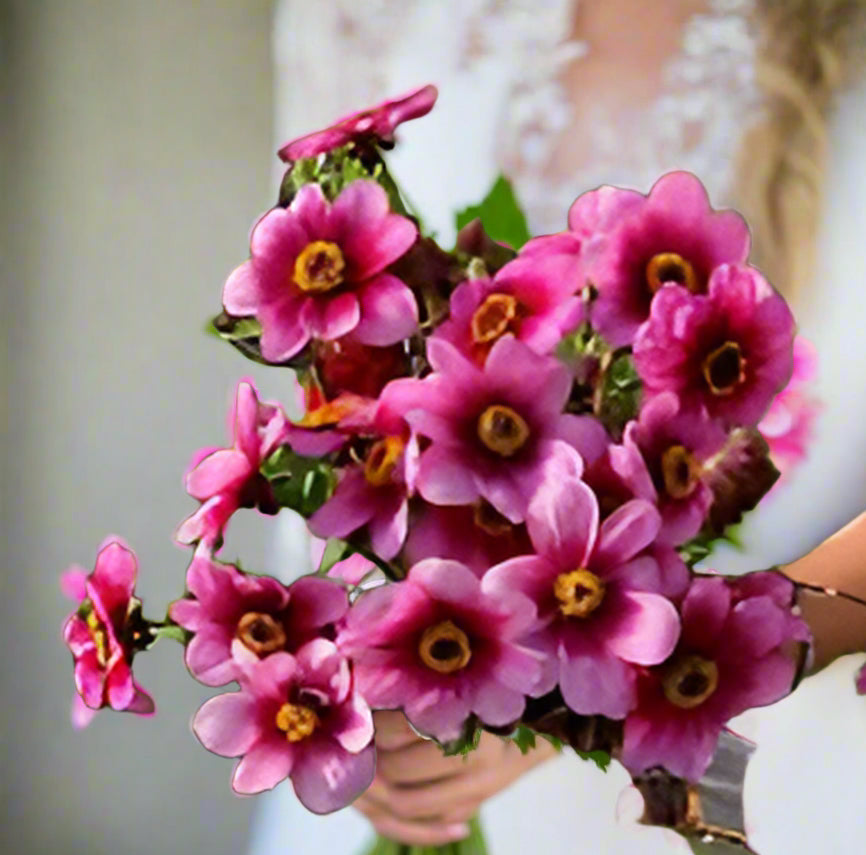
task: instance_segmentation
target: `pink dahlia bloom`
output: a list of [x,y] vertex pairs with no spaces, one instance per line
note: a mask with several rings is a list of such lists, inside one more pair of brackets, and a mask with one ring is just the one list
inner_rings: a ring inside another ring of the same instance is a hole
[[426,115],[434,106],[438,93],[435,86],[427,85],[385,102],[375,107],[354,113],[337,120],[331,127],[303,136],[286,144],[277,152],[283,161],[290,162],[327,153],[354,141],[370,139],[389,149],[393,145],[395,129],[402,123]]
[[193,721],[193,730],[205,748],[220,756],[243,757],[234,770],[232,785],[237,793],[252,794],[271,789],[289,776],[303,806],[317,814],[331,813],[353,802],[371,783],[375,768],[374,730],[370,708],[353,687],[349,664],[332,642],[317,638],[300,649],[295,657],[283,651],[251,664],[241,679],[241,691],[211,697],[199,710]]
[[774,396],[786,383],[791,373],[794,320],[786,303],[753,267],[722,265],[711,274],[708,295],[694,295],[680,285],[665,285],[654,299],[649,320],[641,327],[634,345],[634,364],[650,397],[668,390],[677,393],[684,408],[704,407],[711,418],[717,418],[727,425],[755,426],[766,411]]
[[781,605],[776,581],[760,580],[754,596],[721,578],[695,578],[681,606],[682,636],[674,653],[666,663],[648,670],[640,679],[637,706],[626,719],[622,761],[634,774],[660,764],[674,774],[693,781],[700,779],[709,764],[721,732],[727,721],[750,708],[772,704],[790,692],[797,668],[788,646],[808,634],[802,621],[793,617],[788,606]]
[[[450,317],[436,330],[436,336],[449,341],[463,353],[482,364],[493,344],[508,332],[540,354],[550,353],[565,334],[579,326],[583,304],[575,294],[577,253],[564,251],[558,246],[564,238],[557,235],[532,240],[516,259],[505,265],[493,278],[466,280],[455,289],[450,298]],[[574,241],[569,235],[564,240]]]
[[408,530],[408,501],[414,491],[418,461],[417,439],[406,427],[402,419],[390,412],[389,407],[383,406],[377,410],[370,427],[374,437],[368,440],[361,462],[345,466],[332,497],[310,517],[308,524],[312,533],[321,538],[336,537],[343,538],[366,525],[373,549],[382,559],[390,560],[400,551]]
[[509,334],[496,341],[483,367],[477,366],[443,339],[429,339],[427,353],[434,372],[422,380],[397,380],[388,385],[381,396],[386,405],[401,413],[417,433],[430,439],[432,444],[421,454],[417,486],[422,497],[435,505],[467,505],[483,498],[513,523],[521,522],[539,482],[541,464],[559,449],[573,447],[592,457],[607,443],[606,432],[596,419],[562,413],[571,389],[572,379],[566,367],[554,358],[541,356]]
[[406,565],[411,566],[427,558],[442,558],[456,561],[467,566],[480,577],[492,566],[515,556],[532,553],[532,546],[524,524],[514,525],[486,502],[482,501],[470,506],[441,506],[422,504],[414,516],[403,553]]
[[789,383],[774,399],[767,412],[758,424],[758,428],[769,446],[771,457],[776,466],[783,474],[805,459],[812,438],[814,422],[820,410],[820,406],[810,389],[816,378],[817,372],[817,354],[813,345],[801,336],[796,336],[793,346],[793,369]]
[[746,262],[750,244],[748,226],[736,212],[728,211],[716,212],[711,208],[704,188],[696,177],[686,172],[672,172],[659,179],[646,197],[627,191],[604,187],[580,197],[569,214],[569,226],[577,235],[585,235],[587,276],[599,293],[592,310],[592,323],[615,348],[630,343],[639,327],[648,317],[654,294],[667,282],[678,283],[694,294],[705,293],[712,271],[721,264]]
[[[103,543],[98,552],[94,569],[90,574],[78,567],[72,567],[62,577],[61,586],[65,593],[82,606],[65,621],[63,631],[64,639],[73,656],[76,688],[85,706],[93,711],[109,705],[114,710],[146,714],[154,713],[153,699],[134,681],[131,668],[132,658],[145,630],[140,617],[140,601],[134,597],[137,568],[136,555],[119,539],[111,538]],[[80,727],[88,724],[91,717],[76,704],[73,708],[73,723]]]
[[513,591],[494,592],[468,568],[458,562],[430,558],[414,566],[405,580],[365,592],[353,606],[337,644],[353,661],[358,689],[374,708],[402,709],[415,728],[443,742],[457,738],[466,719],[474,712],[485,725],[504,726],[517,721],[525,709],[525,695],[534,693],[540,673],[540,655],[518,643],[535,624],[535,611],[530,600]]
[[483,580],[495,591],[519,591],[535,602],[542,627],[531,643],[546,654],[547,666],[540,692],[550,691],[558,683],[566,704],[577,713],[622,719],[635,706],[637,667],[661,663],[673,650],[679,634],[679,619],[673,604],[657,592],[662,586],[659,564],[645,550],[653,544],[662,522],[656,507],[640,499],[628,501],[599,525],[598,505],[592,490],[576,477],[557,478],[552,470],[530,505],[526,524],[537,554],[512,559],[491,569]]
[[620,458],[613,461],[614,467],[626,463],[620,470],[624,479],[633,481],[636,488],[635,494],[656,503],[662,515],[662,525],[657,542],[677,546],[699,533],[713,500],[712,492],[703,477],[705,463],[721,449],[727,436],[718,423],[711,420],[700,410],[684,410],[675,394],[663,393],[648,401],[640,412],[638,420],[630,423],[625,429],[623,445],[642,458],[650,477],[651,495],[642,495],[641,489],[647,480],[633,478],[634,468]]
[[214,562],[205,552],[197,551],[187,572],[186,583],[192,597],[174,601],[169,612],[171,619],[194,634],[186,649],[185,660],[188,668],[195,678],[206,685],[219,686],[235,680],[248,663],[281,651],[295,652],[304,644],[317,637],[335,634],[335,627],[344,618],[349,607],[347,593],[341,585],[330,580],[311,576],[302,577],[287,588],[274,578],[247,574],[233,566]]
[[179,542],[189,544],[201,541],[211,545],[218,543],[229,520],[235,511],[242,507],[259,507],[264,513],[276,513],[277,509],[268,482],[259,472],[260,465],[289,437],[290,424],[279,404],[259,401],[256,389],[250,381],[243,381],[238,384],[232,420],[234,428],[233,445],[228,448],[206,448],[197,452],[185,476],[185,486],[189,494],[203,503],[199,509],[180,525],[175,537]]
[[391,345],[409,336],[418,326],[418,306],[410,289],[399,279],[383,270],[413,246],[418,230],[410,220],[391,212],[386,190],[372,181],[359,180],[349,184],[331,204],[317,184],[307,184],[300,189],[288,208],[275,208],[263,216],[255,226],[251,238],[251,258],[230,275],[223,292],[224,309],[232,315],[257,317],[262,327],[260,345],[263,358],[279,364],[296,355],[311,339],[334,340],[350,334],[362,344],[378,346]]

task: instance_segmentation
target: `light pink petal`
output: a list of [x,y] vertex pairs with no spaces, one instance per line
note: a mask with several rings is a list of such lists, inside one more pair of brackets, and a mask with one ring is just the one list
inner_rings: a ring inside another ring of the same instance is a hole
[[625,726],[622,762],[634,775],[656,765],[662,765],[672,773],[692,781],[698,781],[710,763],[722,728],[720,724],[697,718],[684,726],[679,718],[672,718],[668,721],[661,719],[648,719],[636,714],[628,717]]
[[334,739],[347,751],[354,754],[361,752],[373,740],[374,730],[372,714],[368,705],[358,692],[354,692],[345,702],[331,712],[329,719],[329,728]]
[[353,292],[346,292],[333,297],[308,298],[303,302],[299,320],[311,338],[330,341],[339,338],[355,330],[361,317],[361,312],[357,295]]
[[268,362],[281,363],[295,355],[309,342],[310,334],[301,317],[301,310],[304,304],[304,298],[287,298],[275,303],[264,304],[259,308],[258,316],[262,326],[260,345],[262,355]]
[[427,343],[427,357],[434,371],[454,377],[460,377],[468,385],[480,385],[482,381],[482,373],[478,367],[464,355],[451,343],[441,338],[431,337]]
[[560,572],[560,568],[548,559],[538,555],[514,557],[513,558],[491,567],[483,577],[483,587],[487,590],[503,593],[514,591],[521,593],[539,605],[550,599],[553,583]]
[[200,542],[212,544],[216,542],[221,535],[231,517],[238,507],[236,495],[228,496],[219,494],[206,501],[191,515],[180,524],[174,535],[175,540],[179,543],[189,545]]
[[427,734],[441,741],[456,739],[460,734],[463,725],[468,718],[471,711],[470,702],[454,693],[433,689],[424,696],[411,698],[405,705],[405,714],[413,726],[422,733]]
[[229,276],[224,287],[222,299],[224,307],[229,314],[235,316],[250,316],[256,314],[261,298],[259,283],[259,275],[252,261],[248,260],[236,268]]
[[866,695],[866,664],[858,672],[855,683],[857,693],[861,695]]
[[367,279],[379,272],[403,255],[413,244],[417,236],[417,228],[411,221],[401,216],[389,213],[390,205],[385,190],[374,181],[359,180],[353,182],[342,191],[333,204],[332,215],[339,243],[347,259],[350,274],[355,281]]
[[252,474],[250,462],[240,450],[233,449],[222,449],[208,456],[194,469],[186,475],[186,490],[193,497],[203,501],[221,492],[235,489]]
[[560,653],[560,688],[566,704],[574,711],[583,715],[602,715],[615,719],[623,719],[635,705],[635,675],[632,667],[615,656],[598,648],[567,645]]
[[527,527],[533,544],[538,553],[560,568],[576,568],[585,566],[594,544],[598,525],[598,506],[594,493],[584,482],[572,477],[557,477],[557,473],[548,468],[545,480],[530,503],[527,513]]
[[[543,653],[513,644],[503,644],[491,668],[491,673],[498,683],[507,688],[522,695],[534,695],[542,675],[542,664],[545,657]],[[475,711],[480,714],[476,699]]]
[[232,636],[225,626],[209,624],[195,634],[187,646],[185,660],[187,667],[195,678],[205,685],[212,686],[224,685],[235,679],[237,674],[237,667],[232,659],[231,650]]
[[315,183],[309,183],[301,187],[295,196],[289,208],[289,212],[301,227],[305,235],[306,241],[321,240],[334,240],[335,235],[332,223],[331,207],[326,199],[322,187]]
[[86,705],[79,695],[76,693],[73,695],[70,712],[70,717],[73,728],[79,730],[86,728],[93,720],[99,711]]
[[371,520],[369,526],[371,542],[375,553],[387,561],[395,557],[403,546],[408,529],[408,502],[405,497],[398,496],[394,501],[388,503],[387,509],[380,510]]
[[602,524],[597,549],[592,561],[593,565],[600,568],[611,567],[624,563],[652,544],[656,537],[661,525],[661,518],[657,508],[644,499],[634,499],[616,509]]
[[628,662],[646,666],[655,665],[665,660],[673,651],[679,638],[680,628],[679,615],[671,602],[660,595],[634,591],[620,593],[619,612],[616,634],[606,640],[607,649],[616,656]]
[[234,411],[234,425],[235,445],[247,458],[253,466],[258,463],[259,453],[258,423],[259,407],[258,396],[254,385],[248,381],[244,381],[237,384]]
[[109,705],[116,710],[125,710],[132,702],[135,696],[131,670],[129,664],[126,660],[119,658],[109,670],[106,676],[106,693]]
[[95,649],[86,652],[76,659],[74,667],[74,676],[76,687],[85,704],[94,709],[98,709],[104,705],[104,672],[98,661]]
[[240,682],[243,688],[248,689],[256,698],[272,699],[276,697],[282,697],[288,685],[296,675],[298,668],[295,657],[285,651],[280,651],[271,654],[262,660],[252,661],[251,667],[245,669],[240,676]]
[[778,607],[768,596],[750,598],[739,603],[732,609],[725,627],[725,647],[734,655],[740,653],[751,658],[760,658],[781,644],[785,639],[785,629],[788,623],[788,614]]
[[591,416],[581,416],[570,414],[563,414],[556,419],[555,437],[563,440],[576,449],[585,463],[590,464],[602,456],[610,444],[611,439],[604,427],[597,419]]
[[368,483],[363,472],[358,468],[346,470],[332,497],[309,518],[308,524],[312,533],[319,537],[344,537],[367,523],[375,512],[375,505],[370,496],[377,489]]
[[136,557],[133,552],[115,540],[104,546],[97,557],[95,568],[88,581],[87,590],[98,612],[101,607],[106,613],[99,616],[105,620],[109,615],[113,619],[125,617],[129,601],[134,591],[137,567]]
[[297,754],[297,759],[291,775],[297,797],[306,808],[316,814],[327,814],[349,805],[369,787],[375,773],[375,750],[372,745],[357,754],[348,753],[336,743],[323,739],[304,744]]
[[737,683],[732,686],[728,685],[724,687],[729,695],[728,702],[724,707],[726,717],[730,718],[748,709],[773,704],[785,697],[792,691],[797,669],[793,657],[777,650],[759,659],[750,661],[736,675]]
[[504,686],[492,681],[485,681],[484,685],[479,687],[472,704],[472,711],[477,714],[482,723],[493,726],[504,726],[518,721],[525,710],[525,693]]
[[464,505],[473,503],[479,496],[479,491],[471,471],[458,456],[446,449],[434,444],[425,450],[421,455],[419,472],[417,482],[417,488],[422,497],[433,504],[444,505]]
[[358,293],[358,299],[360,303],[360,320],[354,334],[361,343],[373,346],[384,346],[396,343],[410,336],[418,328],[418,305],[412,292],[398,277],[383,273],[364,283]]
[[466,566],[456,561],[434,558],[430,558],[416,564],[410,571],[409,578],[412,583],[422,588],[430,598],[443,602],[452,603],[457,605],[474,604],[479,600],[481,588],[477,576]]
[[617,582],[622,589],[629,590],[646,591],[656,593],[664,593],[662,579],[659,566],[655,558],[647,555],[642,555],[630,561],[617,567],[605,576],[607,582]]
[[219,695],[208,700],[200,707],[193,720],[193,730],[196,736],[209,751],[222,756],[231,757],[239,756],[249,751],[260,735],[260,719],[255,698],[243,692],[232,692]]
[[681,612],[683,628],[683,641],[687,646],[699,649],[712,649],[723,628],[730,610],[731,598],[730,591],[724,579],[720,578],[696,578],[692,583],[682,603]]
[[152,715],[155,711],[155,704],[151,696],[136,683],[133,683],[134,689],[134,695],[130,703],[124,711],[146,716]]
[[245,755],[235,769],[232,780],[232,787],[238,794],[254,794],[271,789],[288,777],[292,770],[293,762],[299,752],[278,732],[271,737],[263,739],[254,745]]
[[62,593],[69,599],[76,603],[80,603],[87,597],[86,586],[86,581],[88,574],[86,570],[74,564],[60,576],[60,585]]
[[63,630],[64,641],[74,656],[78,657],[87,652],[92,652],[95,648],[95,644],[89,628],[84,620],[75,613],[69,616],[69,617],[64,625]]

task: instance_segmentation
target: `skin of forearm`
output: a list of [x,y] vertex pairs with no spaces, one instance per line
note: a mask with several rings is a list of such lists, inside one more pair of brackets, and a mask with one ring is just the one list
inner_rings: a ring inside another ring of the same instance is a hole
[[[841,591],[866,600],[866,511],[859,516],[804,557],[782,568],[785,573],[795,581]],[[814,636],[814,671],[819,670],[841,655],[866,650],[866,606],[843,598],[802,591],[799,596],[798,602]]]

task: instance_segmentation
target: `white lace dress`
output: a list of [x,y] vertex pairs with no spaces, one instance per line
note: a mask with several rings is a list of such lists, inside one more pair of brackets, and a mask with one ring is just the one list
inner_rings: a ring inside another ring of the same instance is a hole
[[[761,107],[753,81],[753,46],[747,0],[710,0],[677,26],[677,46],[652,75],[653,98],[638,90],[630,101],[608,96],[574,98],[582,65],[592,59],[592,43],[582,41],[574,0],[331,0],[314,4],[284,0],[278,7],[275,30],[277,142],[325,125],[339,115],[431,81],[441,95],[433,114],[400,129],[403,144],[388,160],[411,200],[446,245],[453,238],[453,211],[482,197],[500,170],[512,177],[536,234],[563,229],[568,206],[579,193],[605,182],[647,191],[656,177],[671,169],[689,169],[704,181],[716,206],[730,203],[732,160],[739,134]],[[821,369],[818,391],[825,407],[809,460],[753,515],[745,529],[745,552],[720,555],[713,565],[724,571],[755,569],[789,560],[806,551],[866,507],[866,353],[861,332],[866,324],[866,256],[861,243],[866,230],[866,164],[862,156],[866,93],[848,95],[839,109],[821,248],[821,281],[797,310],[803,332],[818,346]],[[866,835],[866,699],[855,696],[852,681],[859,660],[849,656],[809,681],[782,704],[741,717],[740,730],[761,743],[747,777],[747,814],[752,838],[761,855],[807,855],[858,852]],[[682,851],[684,844],[672,833],[615,821],[615,803],[630,779],[621,767],[604,774],[566,754],[534,771],[486,804],[482,814],[492,855],[539,853],[578,855],[662,855]],[[260,799],[251,837],[250,855],[353,855],[369,835],[369,825],[351,809],[323,819],[304,812],[286,783]],[[307,552],[300,526],[284,514],[275,551],[283,567],[289,554],[302,562]],[[639,2],[636,11],[663,7]]]

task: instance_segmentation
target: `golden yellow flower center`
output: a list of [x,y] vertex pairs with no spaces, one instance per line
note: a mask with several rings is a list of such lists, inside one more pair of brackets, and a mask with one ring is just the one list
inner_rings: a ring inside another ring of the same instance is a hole
[[241,617],[237,625],[236,636],[245,646],[259,656],[263,656],[282,649],[285,645],[287,639],[284,627],[270,614],[255,612],[248,612]]
[[692,293],[699,293],[700,285],[697,274],[693,265],[677,253],[665,252],[654,255],[647,264],[645,272],[647,284],[651,293],[655,293],[665,284],[671,282],[684,286]]
[[364,467],[364,474],[367,481],[374,486],[383,486],[389,483],[394,470],[404,449],[404,442],[399,436],[389,436],[373,444],[367,456]]
[[745,371],[746,361],[742,355],[741,349],[738,343],[731,341],[727,341],[711,352],[705,359],[702,366],[703,375],[712,393],[718,396],[726,396],[732,394],[739,385],[745,381]]
[[677,658],[666,668],[662,683],[663,691],[668,701],[682,709],[692,709],[704,703],[717,689],[719,676],[718,668],[715,662],[696,655],[685,655]]
[[495,341],[507,332],[512,321],[516,319],[518,312],[518,302],[513,296],[505,294],[491,294],[485,300],[475,311],[471,320],[471,329],[473,341],[477,344],[487,344]]
[[673,499],[684,499],[693,493],[699,481],[701,473],[701,465],[692,453],[682,445],[672,445],[663,452],[661,460],[662,475],[665,491]]
[[422,635],[418,647],[419,656],[426,667],[443,674],[454,673],[466,667],[471,659],[472,652],[467,634],[449,619],[427,628]]
[[285,703],[279,709],[276,716],[276,724],[279,729],[286,733],[286,739],[292,743],[299,742],[311,736],[320,722],[319,718],[315,711],[304,705],[289,703]]
[[504,405],[492,405],[487,407],[479,417],[477,423],[477,435],[487,448],[503,457],[510,457],[514,455],[526,444],[530,434],[529,427],[524,419],[513,409]]
[[554,594],[559,603],[559,607],[562,614],[568,617],[586,618],[600,606],[605,596],[605,584],[593,573],[584,568],[580,568],[571,572],[559,574],[554,583]]
[[91,609],[86,618],[86,622],[93,640],[96,647],[97,660],[102,667],[106,666],[109,658],[109,647],[107,631],[103,624],[96,615],[95,611]]
[[339,246],[331,241],[311,241],[296,258],[294,270],[294,282],[301,290],[309,292],[328,292],[342,283],[345,266],[345,259]]

